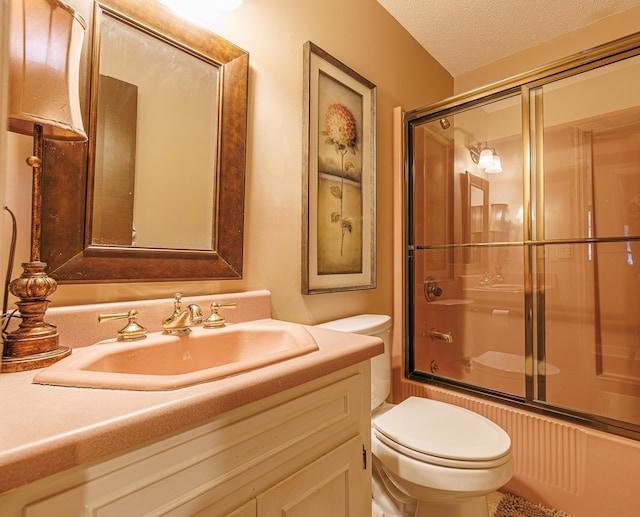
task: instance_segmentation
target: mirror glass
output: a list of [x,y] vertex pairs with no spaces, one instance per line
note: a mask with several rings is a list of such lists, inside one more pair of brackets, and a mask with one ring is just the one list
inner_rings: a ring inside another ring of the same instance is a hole
[[471,183],[470,204],[470,226],[471,242],[482,242],[482,237],[481,239],[484,224],[483,217],[485,201],[484,200],[484,193],[481,187]]
[[206,29],[177,17],[174,12],[154,0],[104,0],[94,3],[94,14],[86,37],[81,77],[85,74],[87,89],[81,92],[81,104],[90,107],[84,115],[89,131],[89,143],[46,141],[43,183],[42,259],[48,264],[48,274],[61,283],[242,278],[244,191],[248,76],[248,53]]
[[95,146],[92,163],[94,180],[91,237],[92,244],[142,247],[211,250],[213,246],[213,223],[215,191],[218,113],[218,91],[219,71],[217,66],[118,19],[105,12],[100,21],[100,32],[95,137],[92,141]]

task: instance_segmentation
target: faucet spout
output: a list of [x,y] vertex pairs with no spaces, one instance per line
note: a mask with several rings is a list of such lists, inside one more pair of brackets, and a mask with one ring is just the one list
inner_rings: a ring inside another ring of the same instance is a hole
[[431,329],[430,334],[429,333],[430,338],[435,339],[442,340],[449,344],[453,343],[453,337],[451,332],[444,332],[433,329]]
[[191,318],[191,325],[198,325],[203,323],[204,318],[202,310],[197,304],[190,304],[187,309]]
[[181,293],[175,293],[174,312],[169,316],[163,319],[162,324],[164,334],[177,335],[182,335],[190,332],[191,326],[203,323],[203,316],[202,311],[199,306],[195,304],[191,304],[185,309],[181,309]]

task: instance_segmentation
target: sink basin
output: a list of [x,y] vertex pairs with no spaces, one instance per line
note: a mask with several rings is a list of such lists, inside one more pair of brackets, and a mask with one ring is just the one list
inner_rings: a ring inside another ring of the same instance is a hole
[[317,344],[309,332],[301,325],[273,320],[260,320],[253,322],[230,325],[221,329],[193,328],[189,334],[182,336],[172,336],[155,333],[151,334],[144,340],[121,344],[114,339],[104,341],[83,349],[39,372],[34,378],[33,383],[83,387],[140,390],[169,390],[215,380],[249,371],[319,350]]

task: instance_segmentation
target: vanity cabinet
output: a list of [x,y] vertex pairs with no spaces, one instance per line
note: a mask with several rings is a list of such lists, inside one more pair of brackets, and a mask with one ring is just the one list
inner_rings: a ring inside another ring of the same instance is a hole
[[370,361],[366,361],[267,398],[227,412],[205,423],[88,465],[80,466],[8,492],[0,497],[0,507],[3,517],[37,517],[90,515],[103,517],[133,515],[259,517],[282,516],[290,517],[369,516],[371,505],[370,441]]

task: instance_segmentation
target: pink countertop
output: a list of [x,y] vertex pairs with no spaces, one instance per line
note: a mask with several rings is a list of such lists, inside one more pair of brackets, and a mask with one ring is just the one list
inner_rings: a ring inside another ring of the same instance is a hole
[[0,493],[76,466],[80,465],[206,421],[225,412],[291,388],[363,361],[383,352],[382,340],[373,337],[342,333],[310,326],[306,327],[318,344],[318,351],[240,375],[170,391],[137,391],[63,387],[31,384],[37,370],[0,375]]

